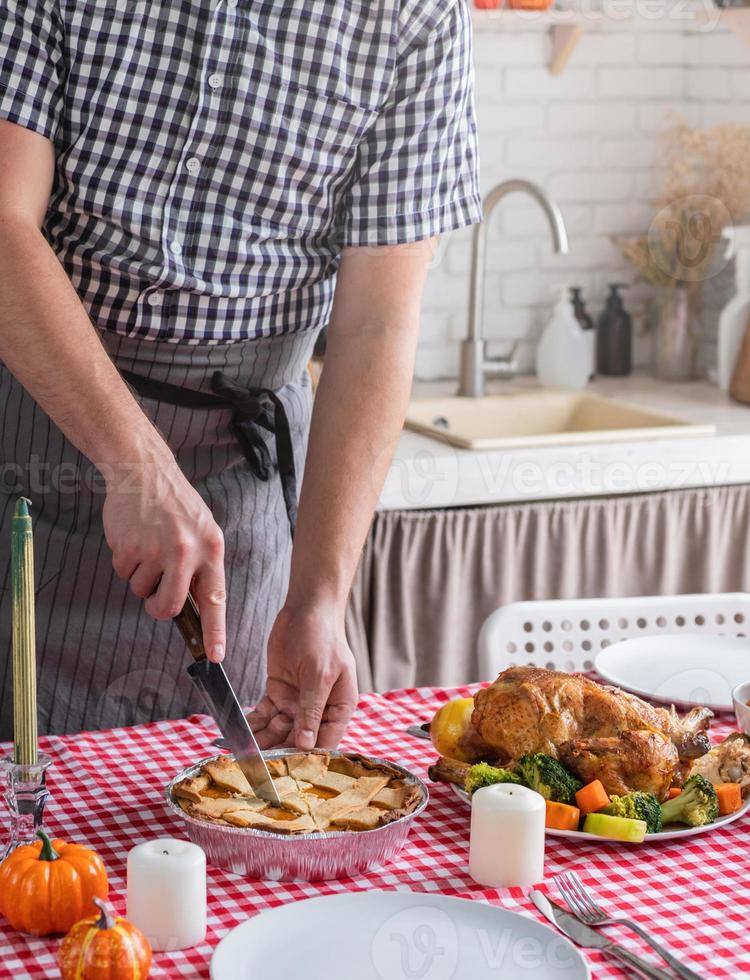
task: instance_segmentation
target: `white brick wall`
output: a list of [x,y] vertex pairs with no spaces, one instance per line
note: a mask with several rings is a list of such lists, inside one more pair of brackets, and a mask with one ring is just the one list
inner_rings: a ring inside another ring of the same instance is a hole
[[[608,281],[633,281],[633,274],[609,239],[612,234],[643,231],[653,215],[648,202],[657,178],[652,167],[658,159],[658,137],[671,113],[679,112],[695,125],[750,121],[750,47],[712,20],[707,0],[620,0],[615,12],[631,11],[631,18],[591,23],[562,75],[553,78],[547,71],[550,43],[547,27],[537,21],[478,27],[475,36],[476,88],[483,193],[500,180],[519,175],[539,182],[561,204],[570,236],[570,255],[553,255],[547,225],[539,210],[518,195],[504,201],[489,230],[485,326],[498,354],[508,350],[508,341],[521,340],[521,362],[531,367],[535,341],[550,311],[554,285],[582,284],[592,316],[600,312]],[[428,278],[416,375],[424,379],[457,376],[458,344],[466,329],[471,233],[465,229],[450,236]],[[709,360],[714,347],[715,316],[731,287],[731,276],[723,275],[706,290],[706,355]],[[642,321],[647,290],[640,284],[628,291],[628,303],[637,323]],[[643,337],[639,344],[640,360],[648,359],[648,345]]]

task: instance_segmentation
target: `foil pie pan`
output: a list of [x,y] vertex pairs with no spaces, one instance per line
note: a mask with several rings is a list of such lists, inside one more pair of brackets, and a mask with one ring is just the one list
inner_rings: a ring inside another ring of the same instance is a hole
[[[187,814],[174,799],[174,786],[183,779],[197,775],[203,765],[218,757],[208,757],[178,773],[165,788],[167,809],[184,822],[188,837],[204,850],[209,864],[250,878],[281,881],[311,881],[328,880],[361,874],[385,864],[399,852],[405,843],[415,818],[427,807],[429,795],[425,784],[408,770],[394,763],[358,755],[375,763],[382,762],[395,769],[406,783],[418,787],[422,798],[412,812],[372,830],[326,832],[290,835],[249,828],[232,827],[197,819]],[[265,758],[276,758],[300,753],[294,749],[282,749],[264,753]],[[343,757],[348,753],[330,751],[331,757]]]

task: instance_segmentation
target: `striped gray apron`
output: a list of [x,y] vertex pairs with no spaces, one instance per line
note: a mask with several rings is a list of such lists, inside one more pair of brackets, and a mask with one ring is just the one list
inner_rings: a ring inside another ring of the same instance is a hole
[[[58,733],[133,724],[205,710],[185,671],[190,657],[174,624],[151,620],[140,601],[114,573],[102,528],[103,482],[93,465],[75,449],[11,374],[0,364],[0,681],[2,688],[0,739],[12,738],[10,555],[10,520],[16,498],[22,493],[32,500],[35,555],[39,714],[40,732]],[[290,547],[289,519],[277,467],[275,436],[261,425],[238,432],[237,414],[228,403],[240,389],[272,388],[288,419],[298,481],[302,470],[312,400],[307,365],[317,333],[312,331],[216,346],[143,341],[104,332],[101,340],[125,378],[144,378],[196,394],[205,407],[135,394],[142,406],[166,440],[186,477],[205,499],[224,534],[227,583],[227,672],[243,703],[254,703],[262,693],[265,681],[265,650],[269,632],[286,593]],[[216,404],[215,372],[222,372],[224,406]]]

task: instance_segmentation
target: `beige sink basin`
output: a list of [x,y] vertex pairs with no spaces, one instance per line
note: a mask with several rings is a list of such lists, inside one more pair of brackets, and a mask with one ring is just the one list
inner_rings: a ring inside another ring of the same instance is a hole
[[715,426],[691,423],[663,413],[592,394],[557,390],[543,390],[480,398],[451,397],[414,400],[410,403],[405,424],[407,428],[435,437],[456,446],[472,449],[509,448],[668,438],[714,434]]

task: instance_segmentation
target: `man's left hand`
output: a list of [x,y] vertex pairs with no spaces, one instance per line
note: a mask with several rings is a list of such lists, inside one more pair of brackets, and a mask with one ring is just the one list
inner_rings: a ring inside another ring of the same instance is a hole
[[262,749],[291,746],[303,749],[336,748],[355,709],[358,695],[354,658],[345,638],[343,617],[340,612],[312,605],[306,608],[282,608],[271,633],[268,646],[268,674],[266,694],[247,718]]

